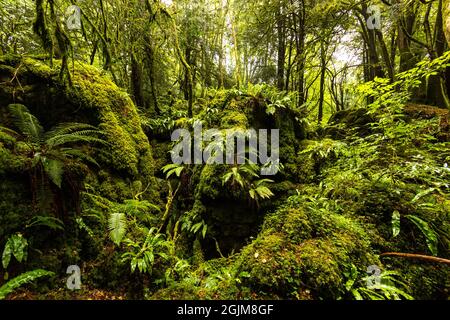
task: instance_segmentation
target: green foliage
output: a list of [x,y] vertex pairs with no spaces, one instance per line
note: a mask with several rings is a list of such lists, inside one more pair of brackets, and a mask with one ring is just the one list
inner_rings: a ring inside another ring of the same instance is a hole
[[392,226],[393,236],[394,238],[398,236],[400,232],[400,228],[401,218],[400,214],[396,209],[393,213],[392,218]]
[[22,234],[17,234],[11,236],[7,241],[4,248],[2,256],[2,264],[4,269],[7,269],[10,263],[12,256],[14,256],[19,263],[27,260],[28,252],[28,241],[24,238]]
[[205,212],[205,208],[198,199],[194,204],[193,209],[189,211],[182,215],[180,219],[181,231],[186,231],[192,235],[196,236],[201,234],[204,239],[208,230],[208,226],[202,216]]
[[43,129],[39,122],[37,118],[30,114],[28,110],[25,106],[18,104],[14,104],[7,106],[13,118],[15,125],[26,138],[28,140],[33,143],[39,143],[43,133]]
[[110,237],[113,242],[117,245],[120,245],[124,236],[125,236],[126,232],[127,225],[125,213],[121,212],[115,212],[110,214],[109,221],[109,225]]
[[[83,14],[82,31],[65,34],[56,18],[71,1],[35,1],[34,14],[31,1],[4,0],[0,9],[0,53],[47,53],[37,57],[10,55],[0,56],[0,106],[0,140],[0,213],[0,238],[23,230],[32,245],[44,242],[46,248],[36,249],[37,264],[49,257],[58,262],[83,258],[89,271],[109,286],[139,284],[151,296],[157,290],[165,298],[224,299],[404,299],[448,296],[448,272],[440,267],[382,256],[383,267],[378,254],[385,252],[427,252],[447,259],[450,247],[450,154],[448,113],[424,106],[425,114],[410,107],[410,101],[449,107],[446,72],[450,65],[450,52],[444,53],[439,1],[430,2],[396,1],[399,18],[370,38],[357,22],[363,20],[366,3],[327,1],[172,1],[128,1],[127,10],[120,10],[120,1],[110,1],[96,9],[94,0],[80,1]],[[191,129],[200,120],[209,128],[280,128],[280,173],[271,180],[260,177],[258,165],[182,166],[167,163],[171,131],[177,128]],[[7,240],[1,261],[6,269],[14,257],[19,262],[26,260],[28,241],[18,233]],[[396,42],[386,41],[389,32],[414,19],[426,22],[424,27],[411,26],[407,37]],[[380,285],[366,287],[365,269],[373,263],[391,271],[382,272]],[[85,175],[87,192],[82,194],[80,216],[77,194],[72,197],[67,187],[80,188]],[[219,247],[230,238],[233,246],[231,255],[225,258]],[[46,214],[60,206],[66,215],[63,222]],[[45,238],[63,230],[64,235],[53,248]],[[73,123],[50,125],[73,117],[99,126]],[[38,273],[10,283],[6,291],[34,278]],[[332,126],[322,127],[326,118],[339,109]],[[161,169],[169,185],[154,177],[154,168]],[[362,52],[364,63],[354,67],[350,60]],[[158,158],[155,166],[148,136],[152,139]],[[205,261],[205,257],[214,255],[214,243],[221,258]],[[160,208],[164,200],[157,193],[168,194],[164,214]],[[53,203],[39,192],[52,190]],[[355,54],[342,54],[354,50],[354,43],[364,43]],[[124,273],[123,263],[129,264],[133,278]],[[74,39],[78,43],[70,58],[68,51]],[[355,93],[356,83],[372,78]],[[70,86],[56,76],[67,74]],[[36,45],[31,29],[44,45]],[[100,170],[88,171],[86,164],[97,166]],[[31,194],[23,187],[31,181]],[[410,65],[427,55],[415,68]],[[237,239],[248,230],[248,239]]]
[[232,188],[238,188],[248,193],[250,199],[254,201],[258,207],[260,200],[270,199],[274,195],[267,185],[275,181],[268,179],[259,179],[260,177],[258,173],[259,168],[257,165],[247,164],[237,166],[232,167],[230,171],[226,173],[222,176],[222,185],[230,184]]
[[59,219],[54,217],[48,216],[41,216],[37,215],[39,216],[35,216],[29,220],[26,226],[26,228],[40,227],[46,227],[56,231],[64,231],[64,222]]
[[252,199],[258,203],[260,199],[269,199],[274,196],[274,195],[270,189],[266,186],[266,184],[273,183],[275,181],[268,179],[262,179],[255,181],[251,186],[249,190],[249,194],[251,198]]
[[46,175],[56,186],[61,187],[64,171],[68,166],[68,162],[72,160],[91,163],[98,165],[96,161],[87,153],[73,147],[69,147],[69,145],[84,144],[106,144],[100,137],[102,133],[92,126],[86,124],[68,123],[59,125],[47,132],[44,131],[37,118],[32,115],[25,106],[18,104],[8,105],[8,109],[14,121],[15,126],[19,129],[20,133],[14,135],[22,139],[29,148],[24,155],[30,158],[31,169],[37,169]]
[[408,219],[418,227],[425,237],[427,245],[429,249],[434,256],[438,256],[438,248],[437,250],[438,238],[436,232],[432,229],[431,228],[427,222],[414,215],[409,215],[405,217]]
[[347,155],[348,150],[348,146],[345,142],[332,140],[333,139],[323,139],[323,140],[311,142],[307,147],[307,148],[300,152],[300,155],[307,154],[316,161],[321,162],[331,159],[332,160],[337,158],[342,155],[343,156]]
[[110,212],[109,217],[109,228],[111,240],[118,246],[120,245],[127,232],[127,228],[131,222],[135,225],[145,222],[148,223],[147,216],[153,211],[159,212],[161,208],[147,201],[133,200],[127,200],[122,204],[109,203],[109,208]]
[[40,278],[45,277],[49,277],[54,276],[53,272],[46,271],[44,270],[38,269],[36,270],[30,271],[22,274],[17,277],[10,280],[7,283],[0,287],[0,300],[5,299],[7,295],[11,293],[16,289],[24,285],[32,282]]
[[402,275],[397,272],[391,271],[383,271],[379,276],[379,278],[375,284],[367,285],[371,281],[370,277],[364,277],[359,281],[354,277],[357,277],[356,267],[352,264],[352,269],[351,276],[346,284],[346,290],[350,292],[355,300],[413,300],[414,298],[406,292],[408,289],[407,285],[399,279]]
[[165,240],[163,235],[158,233],[156,228],[151,228],[144,239],[135,241],[130,239],[125,240],[128,251],[122,254],[122,261],[131,263],[130,264],[132,274],[137,270],[141,273],[145,273],[152,274],[153,266],[157,257],[167,260],[169,257],[167,252],[170,247],[170,242]]
[[162,170],[166,175],[166,179],[168,179],[172,177],[174,175],[178,178],[180,178],[181,174],[185,168],[183,165],[174,164],[170,164],[162,168]]

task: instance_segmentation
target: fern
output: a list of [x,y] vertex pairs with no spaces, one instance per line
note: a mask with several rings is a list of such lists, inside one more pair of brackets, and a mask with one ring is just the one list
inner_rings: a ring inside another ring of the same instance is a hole
[[70,158],[75,158],[79,160],[81,160],[87,163],[90,163],[98,167],[100,166],[95,159],[82,151],[77,149],[67,148],[62,148],[61,151],[63,154]]
[[34,216],[28,223],[26,227],[29,228],[39,226],[44,226],[56,231],[57,230],[64,231],[64,223],[59,219],[53,217],[47,216]]
[[33,116],[25,106],[20,104],[12,104],[7,107],[9,111],[12,116],[15,126],[20,129],[20,131],[32,141],[36,143],[41,141],[41,138],[43,133],[43,129],[39,122],[37,118]]
[[120,245],[126,233],[127,223],[126,218],[124,213],[119,212],[115,212],[110,215],[109,220],[109,225],[110,237],[113,242],[118,246]]
[[5,299],[7,295],[11,293],[16,289],[23,285],[31,282],[39,278],[46,277],[51,277],[55,273],[40,269],[30,271],[22,274],[17,277],[12,279],[2,286],[0,288],[0,300]]
[[41,161],[45,172],[46,172],[48,176],[53,183],[60,188],[61,188],[62,181],[64,170],[64,165],[61,161],[53,159],[43,158]]
[[180,177],[182,172],[184,171],[185,167],[181,165],[175,164],[170,164],[162,168],[164,174],[165,172],[166,176],[166,179],[168,179],[175,174],[178,178]]
[[418,227],[425,237],[426,242],[429,249],[434,256],[438,256],[438,248],[437,250],[438,242],[438,237],[435,231],[431,228],[427,222],[414,215],[409,215],[407,216],[406,216],[412,223]]
[[91,125],[82,123],[63,123],[57,125],[50,130],[45,133],[44,136],[45,140],[48,140],[54,137],[61,135],[77,132],[89,130],[93,132],[98,132],[97,128]]
[[32,115],[25,106],[18,104],[8,105],[8,109],[13,119],[15,125],[19,130],[21,134],[9,129],[0,128],[4,132],[13,137],[22,135],[22,139],[29,144],[33,151],[32,153],[28,153],[27,156],[32,158],[31,161],[33,168],[37,168],[46,175],[43,175],[61,189],[65,168],[69,159],[94,164],[98,166],[97,162],[88,154],[84,151],[69,146],[69,144],[80,145],[81,143],[89,145],[96,144],[105,145],[108,143],[102,139],[103,133],[93,126],[88,124],[76,123],[66,123],[60,124],[45,133],[43,128],[36,117]]

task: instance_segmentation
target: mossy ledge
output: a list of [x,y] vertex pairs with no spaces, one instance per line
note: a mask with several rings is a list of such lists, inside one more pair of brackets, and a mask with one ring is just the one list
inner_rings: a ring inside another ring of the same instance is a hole
[[96,68],[90,65],[76,62],[70,67],[72,78],[72,85],[61,83],[58,76],[60,61],[54,61],[54,68],[50,67],[43,61],[28,57],[9,55],[0,57],[0,110],[12,103],[20,103],[26,105],[40,120],[44,126],[48,128],[60,122],[82,122],[98,126],[105,134],[105,138],[109,145],[109,154],[99,154],[101,163],[106,165],[110,174],[129,182],[140,181],[145,185],[154,183],[154,163],[151,147],[147,137],[143,131],[137,109],[128,94],[117,86]]

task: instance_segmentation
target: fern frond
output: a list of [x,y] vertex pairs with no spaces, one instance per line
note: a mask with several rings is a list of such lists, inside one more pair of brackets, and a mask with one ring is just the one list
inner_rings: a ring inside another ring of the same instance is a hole
[[21,135],[17,132],[11,129],[6,127],[0,126],[0,131],[14,138],[18,136],[19,136]]
[[43,128],[40,124],[38,119],[30,113],[28,109],[24,105],[18,104],[12,104],[7,107],[13,119],[14,125],[20,130],[23,135],[27,136],[30,141],[35,142],[40,142],[43,134]]
[[125,212],[132,215],[137,214],[141,212],[146,213],[153,210],[160,212],[161,210],[162,209],[148,201],[132,200],[126,200],[125,199],[124,204],[118,206],[119,211]]
[[62,123],[54,127],[50,130],[45,133],[44,138],[45,140],[62,135],[71,133],[79,131],[97,131],[98,133],[98,129],[94,126],[88,124],[82,123]]
[[64,170],[64,164],[59,160],[46,158],[42,158],[42,163],[44,170],[52,182],[60,188],[61,188]]
[[45,141],[48,146],[52,148],[58,146],[70,143],[80,143],[82,142],[90,144],[92,143],[96,143],[104,145],[108,143],[104,140],[93,135],[99,133],[94,131],[95,132],[91,132],[71,133],[55,136],[50,138]]
[[260,198],[264,199],[268,199],[274,196],[274,195],[270,189],[264,186],[260,186],[255,189],[255,190],[257,194],[258,194]]
[[63,154],[64,154],[70,157],[76,158],[79,160],[93,164],[99,167],[99,165],[96,160],[85,152],[82,151],[77,149],[67,148],[62,148],[61,150]]
[[115,212],[110,215],[109,220],[109,225],[110,237],[113,242],[118,246],[120,245],[122,241],[124,236],[125,236],[127,224],[125,214],[120,212]]
[[39,226],[44,226],[56,231],[57,230],[64,231],[64,222],[59,219],[53,217],[47,216],[34,216],[28,223],[26,227],[27,228],[29,228]]
[[46,277],[51,277],[55,273],[40,269],[39,269],[28,272],[24,273],[15,278],[12,279],[5,284],[0,288],[0,300],[4,300],[7,295],[11,293],[16,289],[23,285],[31,282],[39,278]]

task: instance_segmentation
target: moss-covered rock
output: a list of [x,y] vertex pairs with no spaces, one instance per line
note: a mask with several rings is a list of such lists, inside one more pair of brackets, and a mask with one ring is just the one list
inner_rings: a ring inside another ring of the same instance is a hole
[[[260,298],[279,299],[334,299],[346,296],[345,285],[349,278],[349,270],[356,267],[359,272],[364,273],[369,265],[382,265],[372,250],[369,237],[357,220],[340,214],[330,206],[318,204],[304,196],[293,196],[287,200],[283,206],[266,217],[260,232],[256,238],[242,249],[240,253],[231,257],[208,261],[201,265],[188,279],[192,282],[192,276],[198,277],[198,284],[195,289],[184,280],[157,293],[151,298],[190,299],[218,298],[225,299],[256,299]],[[215,263],[220,264],[221,268],[213,269]]]
[[325,209],[311,206],[306,197],[294,196],[289,199],[286,205],[267,217],[261,232],[255,241],[243,249],[237,262],[240,271],[250,273],[245,283],[255,290],[263,290],[276,293],[282,297],[298,297],[310,295],[317,298],[336,298],[343,294],[341,290],[346,279],[345,273],[353,263],[362,270],[368,266],[376,263],[377,259],[370,248],[370,243],[367,235],[357,221]]
[[[140,120],[137,109],[128,95],[118,87],[95,67],[77,62],[71,68],[72,85],[61,83],[58,77],[58,66],[61,61],[55,61],[55,68],[50,68],[45,62],[26,57],[12,56],[1,56],[0,61],[0,78],[11,80],[3,82],[0,88],[0,109],[11,103],[21,103],[27,106],[30,110],[41,122],[46,129],[62,122],[78,122],[87,123],[97,126],[104,131],[109,147],[98,155],[107,172],[115,179],[128,179],[132,181],[140,180],[144,185],[155,184],[154,175],[154,164],[151,148],[147,137],[142,130]],[[152,193],[155,198],[154,188],[149,188]]]

